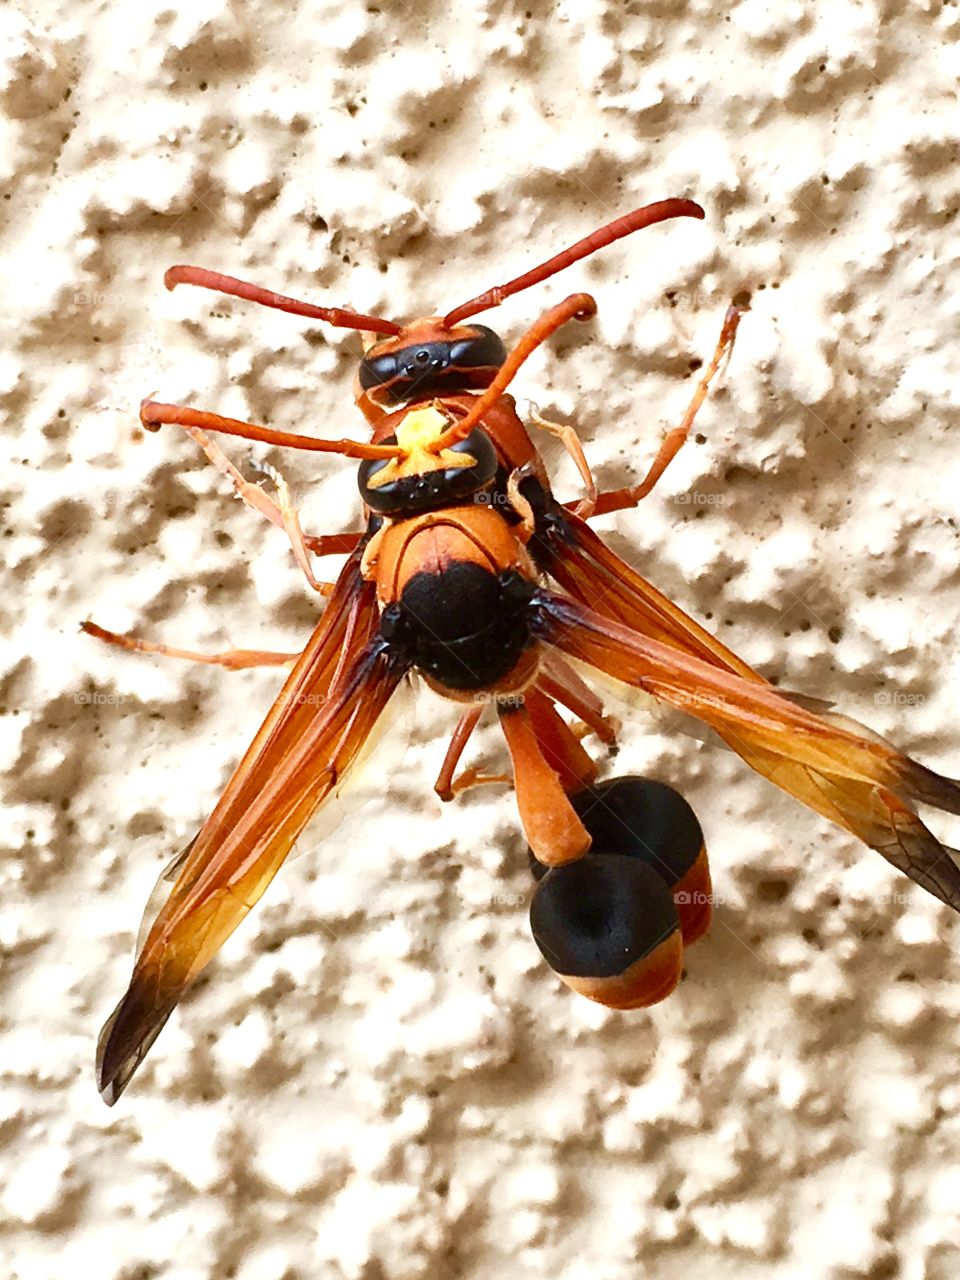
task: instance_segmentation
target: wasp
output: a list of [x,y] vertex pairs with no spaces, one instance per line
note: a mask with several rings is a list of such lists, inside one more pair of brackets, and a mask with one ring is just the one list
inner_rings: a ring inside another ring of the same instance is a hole
[[[146,933],[128,988],[100,1034],[97,1057],[98,1087],[109,1106],[120,1096],[181,997],[264,892],[310,819],[341,782],[405,676],[412,672],[461,709],[435,788],[443,799],[486,777],[457,765],[486,705],[495,707],[511,761],[516,800],[536,883],[530,910],[532,933],[549,967],[573,990],[616,1010],[648,1006],[668,996],[680,978],[683,953],[710,925],[711,881],[701,827],[685,798],[666,784],[632,776],[598,782],[598,767],[582,744],[587,732],[612,745],[618,728],[580,672],[589,667],[698,717],[763,777],[858,837],[939,900],[960,911],[960,862],[922,823],[916,803],[960,814],[960,783],[937,774],[822,702],[775,688],[611,551],[588,525],[592,517],[633,508],[648,495],[685,441],[712,379],[730,350],[745,307],[731,306],[681,424],[666,433],[645,476],[636,485],[599,492],[575,430],[538,417],[525,425],[507,388],[529,355],[564,325],[595,316],[596,300],[579,291],[546,310],[508,352],[497,333],[472,318],[641,228],[673,218],[706,216],[691,200],[668,198],[622,216],[532,269],[445,312],[404,323],[301,301],[210,270],[181,264],[166,271],[165,286],[194,285],[363,333],[366,346],[356,374],[355,401],[371,428],[370,441],[318,439],[151,399],[141,406],[141,422],[152,431],[170,423],[184,428],[249,505],[285,532],[309,585],[327,600],[318,623],[299,655],[240,650],[204,655],[83,623],[87,633],[124,648],[236,667],[293,664],[284,685],[209,818],[166,874],[170,893]],[[285,481],[274,471],[277,498],[244,478],[210,434],[356,459],[364,527],[348,534],[306,535]],[[556,500],[532,428],[557,434],[583,477],[584,497],[565,505]],[[348,557],[333,585],[317,580],[310,557],[334,553]]]

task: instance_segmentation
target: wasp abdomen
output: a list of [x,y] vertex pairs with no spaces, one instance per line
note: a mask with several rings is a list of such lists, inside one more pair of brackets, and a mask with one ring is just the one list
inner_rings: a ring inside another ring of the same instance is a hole
[[629,1009],[657,1004],[673,990],[681,976],[683,949],[681,925],[669,888],[649,866],[627,857],[607,854],[587,855],[551,870],[540,880],[531,903],[530,916],[534,938],[551,968],[574,990],[607,1007]]
[[[636,776],[620,776],[583,788],[571,797],[573,808],[591,835],[590,857],[600,854],[616,855],[644,863],[652,869],[671,890],[680,922],[685,947],[704,935],[711,922],[713,894],[702,828],[690,805],[677,790],[659,781]],[[530,866],[535,879],[540,881],[549,869],[530,854]]]

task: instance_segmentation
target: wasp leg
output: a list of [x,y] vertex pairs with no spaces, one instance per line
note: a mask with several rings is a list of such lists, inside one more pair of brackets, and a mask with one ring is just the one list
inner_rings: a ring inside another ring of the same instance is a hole
[[[216,468],[229,479],[240,499],[280,529],[285,527],[281,508],[257,485],[247,480],[218,445],[197,428],[184,427],[189,435],[193,438]],[[303,544],[317,556],[351,553],[363,537],[361,530],[343,533],[323,535],[302,535]]]
[[281,500],[278,505],[259,486],[247,480],[217,444],[197,428],[181,424],[218,470],[229,479],[238,497],[248,506],[286,532],[298,563],[311,588],[326,596],[332,594],[333,584],[320,582],[315,578],[309,562],[307,541],[301,529],[297,512],[285,481],[274,468],[260,464],[276,485]]
[[564,789],[568,794],[577,792],[593,783],[597,775],[597,766],[581,744],[575,732],[558,713],[553,700],[539,686],[525,690],[525,706],[542,753],[546,761],[559,777]]
[[530,418],[537,426],[555,436],[575,463],[586,490],[586,496],[575,503],[571,508],[580,519],[589,519],[595,510],[599,495],[596,482],[586,457],[579,437],[574,427],[568,424],[557,423],[543,417],[536,405],[531,405]]
[[464,770],[454,778],[449,787],[448,793],[441,796],[442,800],[449,800],[476,786],[500,784],[506,784],[512,781],[511,774],[488,774],[477,768],[471,766]]
[[441,800],[452,800],[457,790],[453,780],[453,776],[467,743],[484,713],[484,703],[474,703],[473,707],[468,707],[458,720],[438,774],[434,783],[434,790]]
[[310,587],[323,596],[330,596],[335,588],[333,583],[319,581],[313,573],[305,538],[300,525],[299,516],[287,483],[281,474],[274,468],[266,464],[259,464],[264,472],[272,479],[277,488],[279,499],[279,511],[283,527],[288,537],[296,560]]
[[454,778],[455,771],[468,741],[481,718],[484,708],[483,703],[474,703],[462,714],[455,728],[434,787],[435,791],[442,801],[452,800],[454,796],[474,786],[507,782],[511,781],[508,775],[487,775],[474,768],[469,768]]
[[587,731],[593,731],[603,743],[609,746],[615,745],[620,726],[618,718],[603,715],[603,702],[571,665],[555,653],[550,653],[542,662],[536,685],[556,702],[573,712],[586,727]]
[[108,630],[88,620],[80,623],[80,629],[85,633],[104,642],[127,650],[197,662],[204,664],[221,666],[229,670],[237,670],[260,666],[280,666],[292,664],[300,654],[246,649],[232,649],[210,654],[201,653],[143,639],[133,635],[121,635]]
[[277,527],[283,529],[283,519],[279,507],[263,490],[260,486],[247,480],[217,444],[197,428],[184,427],[185,431],[200,447],[214,466],[229,479],[237,495],[247,506],[256,511]]
[[[670,463],[686,441],[695,418],[706,397],[711,382],[718,371],[723,359],[732,349],[737,329],[746,306],[731,305],[727,311],[718,341],[712,357],[699,382],[681,423],[666,434],[655,457],[644,478],[635,486],[599,493],[592,514],[601,515],[634,507],[651,492]],[[574,509],[580,504],[567,504],[568,508]]]
[[304,543],[314,554],[319,556],[343,554],[348,556],[359,545],[364,536],[363,531],[350,531],[342,533],[319,535],[304,534]]

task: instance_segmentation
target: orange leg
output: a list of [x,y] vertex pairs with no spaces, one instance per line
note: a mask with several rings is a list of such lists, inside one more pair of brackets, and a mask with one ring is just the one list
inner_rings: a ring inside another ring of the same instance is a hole
[[520,518],[521,523],[515,527],[514,533],[516,538],[526,546],[536,530],[536,521],[532,506],[521,492],[520,483],[526,469],[520,468],[511,471],[507,480],[507,494],[510,504]]
[[279,497],[279,513],[283,528],[286,532],[298,564],[312,589],[325,596],[330,596],[335,588],[333,583],[318,581],[313,573],[305,540],[300,524],[298,513],[285,480],[276,469],[264,463],[259,463],[260,467],[273,481],[277,488]]
[[[680,425],[667,433],[645,477],[635,486],[598,494],[592,514],[601,515],[633,507],[651,492],[670,463],[686,441],[695,418],[706,397],[711,382],[716,374],[725,355],[731,351],[740,319],[746,307],[731,305],[727,311],[718,341],[711,360],[699,381],[694,394]],[[567,503],[567,507],[577,513],[578,503]]]
[[229,479],[238,497],[249,507],[263,516],[278,528],[283,528],[283,519],[279,508],[267,494],[257,485],[246,480],[242,474],[222,450],[199,429],[191,427],[185,427],[186,432],[200,447],[216,468]]
[[536,685],[558,703],[574,713],[606,745],[611,746],[615,744],[620,724],[615,717],[604,716],[602,701],[578,674],[572,666],[556,654],[551,654],[544,661]]
[[511,775],[506,773],[498,774],[489,774],[476,767],[470,766],[461,772],[452,782],[449,795],[440,798],[445,799],[451,799],[476,786],[503,784],[509,784],[512,780]]
[[260,464],[262,470],[272,479],[278,490],[280,500],[277,504],[256,484],[247,481],[223,451],[199,429],[184,422],[180,422],[186,432],[198,444],[215,467],[230,480],[236,493],[244,503],[286,532],[298,564],[312,589],[327,597],[333,592],[333,583],[318,581],[313,573],[308,554],[311,549],[324,555],[344,548],[349,552],[357,543],[363,534],[328,535],[319,537],[308,537],[302,532],[297,511],[285,480],[274,468]]
[[580,858],[590,846],[590,836],[574,809],[558,774],[546,760],[530,716],[521,701],[499,703],[500,721],[512,760],[519,813],[528,842],[537,860],[549,866],[557,866]]
[[524,698],[530,721],[545,760],[557,774],[565,791],[569,794],[578,791],[594,782],[597,775],[597,766],[582,746],[574,732],[556,710],[553,700],[536,686],[526,690]]
[[473,786],[509,782],[509,775],[488,775],[470,767],[454,778],[455,771],[467,743],[482,716],[484,705],[476,702],[463,713],[457,723],[442,764],[434,789],[441,800],[448,801]]
[[350,532],[324,535],[304,535],[304,544],[317,556],[345,554],[350,554],[359,544],[364,535],[363,531],[348,531]]
[[278,490],[280,501],[278,505],[257,485],[247,481],[222,450],[199,429],[187,426],[185,430],[203,450],[211,462],[231,481],[236,493],[244,503],[286,532],[298,564],[311,588],[328,597],[333,591],[333,583],[318,581],[313,573],[308,554],[308,547],[300,526],[298,515],[285,480],[275,469],[266,464],[258,464],[261,470],[272,479]]
[[456,725],[434,786],[434,790],[441,800],[446,802],[454,798],[453,781],[456,768],[466,744],[482,713],[482,707],[478,704],[463,713]]
[[257,650],[233,649],[211,654],[206,654],[149,641],[133,635],[121,635],[108,630],[90,621],[84,621],[79,626],[83,632],[102,641],[127,650],[220,666],[230,670],[237,670],[260,666],[280,666],[292,664],[300,654]]

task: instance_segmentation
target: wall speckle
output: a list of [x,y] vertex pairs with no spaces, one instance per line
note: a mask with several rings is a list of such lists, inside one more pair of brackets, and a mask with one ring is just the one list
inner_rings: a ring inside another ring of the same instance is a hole
[[[83,618],[190,647],[300,649],[319,614],[280,535],[242,506],[182,432],[140,430],[138,403],[150,394],[305,433],[364,436],[350,396],[359,336],[161,281],[168,264],[195,261],[301,296],[400,318],[449,307],[542,259],[619,213],[668,194],[698,198],[708,218],[649,229],[484,317],[512,339],[548,304],[581,287],[598,296],[599,317],[536,354],[515,385],[520,402],[575,423],[603,486],[634,481],[684,407],[731,297],[746,289],[754,304],[692,440],[642,509],[596,522],[615,550],[781,685],[828,699],[947,775],[960,774],[960,603],[957,6],[946,4],[590,3],[418,4],[19,0],[0,13],[0,160],[4,291],[0,361],[5,628],[0,754],[6,777],[0,870],[0,1272],[14,1280],[418,1280],[666,1280],[691,1274],[747,1280],[947,1280],[959,1273],[960,933],[951,914],[850,837],[782,796],[681,718],[639,698],[614,706],[626,723],[615,772],[649,772],[684,789],[706,828],[718,901],[713,931],[689,953],[685,982],[663,1006],[623,1016],[576,999],[542,965],[526,924],[531,887],[512,794],[486,787],[444,807],[431,790],[454,714],[425,690],[406,702],[338,814],[324,817],[177,1011],[126,1096],[108,1112],[93,1086],[95,1035],[126,984],[141,914],[160,871],[211,809],[280,683],[276,669],[231,673],[114,652],[77,632]],[[312,531],[356,526],[355,471],[343,460],[273,451]],[[505,752],[492,725],[478,735],[477,758],[501,768]],[[578,492],[573,467],[545,442],[562,497]],[[265,451],[234,442],[229,453],[246,472]],[[942,820],[935,829],[958,845],[960,821]]]

